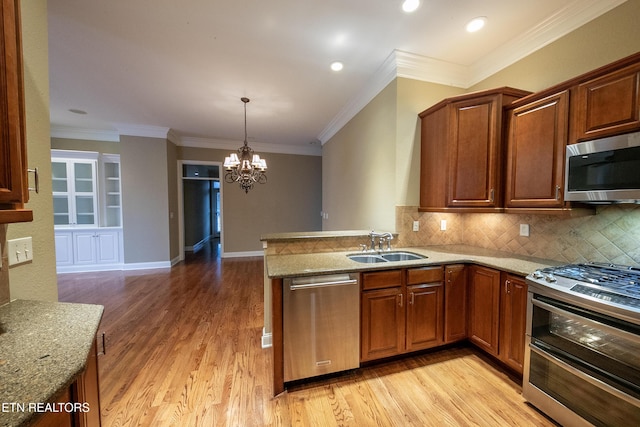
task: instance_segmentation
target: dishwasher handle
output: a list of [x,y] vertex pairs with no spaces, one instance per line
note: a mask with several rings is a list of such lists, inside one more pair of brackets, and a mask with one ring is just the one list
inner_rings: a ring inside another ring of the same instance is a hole
[[292,283],[289,288],[291,291],[300,290],[328,287],[340,286],[351,285],[357,285],[359,280],[353,279],[348,280],[328,281],[324,282],[312,283],[296,285]]

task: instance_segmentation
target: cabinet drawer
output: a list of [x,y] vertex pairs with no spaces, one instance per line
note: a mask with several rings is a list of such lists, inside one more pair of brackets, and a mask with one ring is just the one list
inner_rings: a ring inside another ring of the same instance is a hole
[[400,286],[402,285],[402,274],[403,270],[399,269],[397,270],[379,271],[363,273],[362,288],[364,290],[376,289]]
[[433,267],[416,268],[407,270],[407,284],[409,285],[426,283],[437,282],[443,281],[444,274],[442,266],[431,266]]

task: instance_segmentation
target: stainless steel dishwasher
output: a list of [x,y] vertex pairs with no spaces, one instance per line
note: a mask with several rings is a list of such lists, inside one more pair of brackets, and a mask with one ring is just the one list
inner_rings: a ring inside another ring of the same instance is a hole
[[339,274],[285,279],[283,293],[283,334],[284,356],[284,378],[285,382],[357,368],[359,364],[359,342],[360,292],[357,274]]

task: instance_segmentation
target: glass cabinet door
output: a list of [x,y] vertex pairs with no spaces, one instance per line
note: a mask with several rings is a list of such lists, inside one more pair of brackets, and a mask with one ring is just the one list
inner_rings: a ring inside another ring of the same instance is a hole
[[62,159],[52,159],[52,182],[54,217],[54,225],[67,226],[79,225],[84,226],[97,226],[97,204],[96,171],[96,161],[90,160]]
[[101,163],[102,169],[101,175],[104,177],[104,191],[102,197],[104,204],[104,217],[101,221],[102,225],[108,227],[117,227],[121,226],[121,188],[120,167],[119,156],[115,155],[104,155]]

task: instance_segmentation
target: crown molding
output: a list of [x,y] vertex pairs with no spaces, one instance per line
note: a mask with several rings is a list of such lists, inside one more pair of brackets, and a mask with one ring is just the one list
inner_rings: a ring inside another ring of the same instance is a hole
[[[251,142],[250,144],[251,148],[260,153],[274,153],[299,155],[322,156],[322,151],[321,146],[309,144],[305,146],[278,144],[269,143]],[[209,138],[187,137],[181,137],[178,142],[173,142],[177,145],[185,147],[216,149],[231,151],[236,151],[239,147],[243,145],[242,141]]]
[[467,87],[472,86],[568,34],[587,23],[626,2],[628,0],[575,0],[556,13],[529,30],[514,38],[497,49],[485,56],[469,67],[469,73],[470,79]]
[[144,137],[157,138],[161,138],[168,139],[170,128],[166,127],[152,126],[145,125],[129,124],[115,123],[114,125],[120,134],[121,135]]
[[470,71],[469,67],[453,63],[443,61],[407,52],[396,50],[394,52],[395,56],[396,76],[411,79],[431,82],[455,87],[468,88],[470,79],[469,73]]
[[95,141],[120,142],[120,136],[118,132],[113,130],[86,129],[80,128],[59,126],[51,125],[50,135],[54,138],[74,139]]

